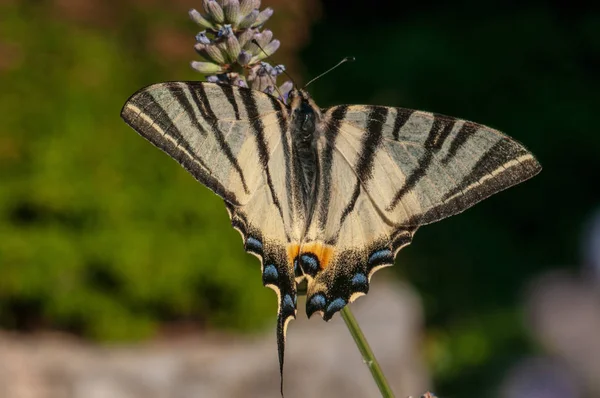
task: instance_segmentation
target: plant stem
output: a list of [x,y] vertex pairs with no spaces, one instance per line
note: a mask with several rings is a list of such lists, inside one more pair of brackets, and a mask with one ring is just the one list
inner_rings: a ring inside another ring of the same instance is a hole
[[383,398],[393,398],[394,396],[392,391],[368,343],[348,305],[346,305],[340,312],[362,356],[364,361],[371,372],[372,376],[378,387]]

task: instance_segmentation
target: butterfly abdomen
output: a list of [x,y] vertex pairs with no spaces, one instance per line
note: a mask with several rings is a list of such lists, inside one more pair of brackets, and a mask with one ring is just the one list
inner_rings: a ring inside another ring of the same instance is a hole
[[312,205],[314,202],[314,187],[316,186],[318,155],[316,143],[316,125],[320,116],[315,108],[311,105],[307,99],[302,98],[300,101],[295,101],[292,106],[289,132],[291,136],[293,152],[293,164],[296,184],[299,192],[300,206],[305,214],[310,214]]

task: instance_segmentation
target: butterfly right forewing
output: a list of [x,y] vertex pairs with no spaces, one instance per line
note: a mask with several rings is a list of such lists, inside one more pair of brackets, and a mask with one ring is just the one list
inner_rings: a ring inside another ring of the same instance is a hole
[[541,170],[538,162],[522,145],[496,130],[471,122],[426,112],[378,106],[337,106],[325,111],[320,144],[322,178],[319,187],[327,192],[317,198],[316,211],[301,250],[301,258],[306,260],[305,269],[312,265],[315,271],[309,279],[307,312],[321,311],[326,320],[358,295],[367,292],[369,279],[374,271],[393,262],[398,251],[411,242],[414,233],[418,227],[461,212],[491,195],[534,176]]
[[383,215],[395,224],[401,226],[416,226],[434,222],[461,212],[493,194],[517,184],[536,175],[542,168],[530,152],[515,140],[496,130],[476,123],[433,113],[405,109],[368,106],[350,106],[346,118],[340,129],[343,135],[368,136],[372,133],[367,128],[375,112],[386,113],[372,166],[362,182]]

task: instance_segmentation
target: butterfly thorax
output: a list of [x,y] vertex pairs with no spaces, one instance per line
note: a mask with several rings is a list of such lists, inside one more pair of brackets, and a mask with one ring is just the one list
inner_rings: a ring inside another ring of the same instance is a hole
[[292,154],[294,169],[295,180],[299,193],[299,205],[307,214],[311,214],[314,201],[315,190],[318,173],[318,154],[316,142],[317,135],[316,130],[321,118],[321,113],[318,107],[309,95],[303,90],[295,90],[290,93],[290,116],[289,133],[291,137],[292,145]]

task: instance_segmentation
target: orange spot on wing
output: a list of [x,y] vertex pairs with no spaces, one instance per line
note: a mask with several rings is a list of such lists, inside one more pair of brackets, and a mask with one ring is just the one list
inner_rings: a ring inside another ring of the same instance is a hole
[[300,250],[300,246],[297,244],[292,243],[287,246],[288,264],[293,264],[294,259],[298,256]]
[[312,253],[318,258],[319,262],[319,266],[322,271],[327,268],[331,259],[333,255],[334,247],[329,245],[326,245],[321,242],[315,241],[304,244],[301,249],[302,253]]

